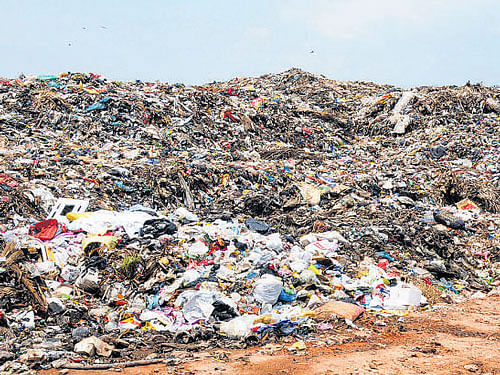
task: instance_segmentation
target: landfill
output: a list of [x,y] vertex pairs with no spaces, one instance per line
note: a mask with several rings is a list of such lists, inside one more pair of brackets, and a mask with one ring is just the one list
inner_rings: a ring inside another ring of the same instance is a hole
[[291,350],[304,350],[308,339],[337,325],[355,331],[358,317],[372,313],[380,319],[490,293],[500,286],[500,88],[476,84],[406,89],[366,82],[341,82],[294,69],[281,73],[194,86],[156,82],[119,82],[88,72],[0,79],[0,323],[1,329],[0,372],[21,373],[43,369],[160,360],[174,347],[247,347],[292,335],[301,338]]

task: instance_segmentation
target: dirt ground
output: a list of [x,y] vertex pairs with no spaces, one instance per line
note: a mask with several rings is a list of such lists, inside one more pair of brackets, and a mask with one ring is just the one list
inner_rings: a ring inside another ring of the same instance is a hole
[[102,371],[60,370],[45,371],[40,374],[99,375],[117,371],[127,375],[148,374],[236,374],[240,375],[281,374],[307,375],[362,374],[500,374],[500,296],[496,295],[481,299],[475,299],[459,305],[446,305],[433,311],[415,312],[403,317],[380,318],[368,313],[356,323],[360,329],[344,327],[323,332],[313,340],[306,342],[306,349],[296,352],[287,349],[299,339],[290,336],[284,340],[267,342],[258,347],[234,350],[219,349],[207,351],[174,351],[170,353],[167,363]]

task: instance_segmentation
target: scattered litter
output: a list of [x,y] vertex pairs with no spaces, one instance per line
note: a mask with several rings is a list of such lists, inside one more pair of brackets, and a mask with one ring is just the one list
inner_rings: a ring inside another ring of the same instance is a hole
[[368,314],[377,314],[374,326],[385,326],[384,316],[403,315],[409,311],[463,298],[482,298],[500,285],[500,142],[498,128],[498,89],[477,84],[458,87],[420,87],[407,92],[392,86],[363,82],[338,82],[293,69],[286,72],[193,87],[177,84],[111,81],[94,74],[74,73],[0,80],[0,324],[7,334],[3,335],[1,360],[15,372],[62,366],[99,366],[106,356],[106,369],[120,363],[142,363],[142,349],[160,357],[176,346],[231,347],[258,345],[285,337],[299,339],[288,350],[303,351],[309,339],[330,330],[362,328]]

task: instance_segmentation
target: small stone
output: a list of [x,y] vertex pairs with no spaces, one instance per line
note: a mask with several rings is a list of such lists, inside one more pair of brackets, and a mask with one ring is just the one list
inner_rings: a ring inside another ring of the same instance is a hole
[[465,369],[471,372],[477,372],[479,369],[479,367],[473,364],[466,364],[468,365],[464,365],[464,369]]
[[[59,368],[60,368],[67,364],[68,360],[64,358],[60,358],[60,359],[55,360],[51,362],[52,367],[56,369]],[[65,370],[60,370],[63,371]]]
[[113,346],[108,344],[102,340],[94,336],[85,338],[74,346],[74,352],[80,354],[85,354],[89,356],[93,356],[96,354],[100,356],[109,357],[111,353],[114,348]]
[[91,335],[87,327],[77,327],[72,330],[72,337],[80,340]]
[[45,351],[40,349],[28,349],[26,353],[20,356],[19,361],[22,363],[26,364],[34,362],[38,362],[44,359],[45,359],[46,355]]
[[65,305],[63,303],[60,299],[56,298],[50,298],[47,300],[48,304],[48,308],[49,312],[56,315],[61,313],[65,311],[66,309]]

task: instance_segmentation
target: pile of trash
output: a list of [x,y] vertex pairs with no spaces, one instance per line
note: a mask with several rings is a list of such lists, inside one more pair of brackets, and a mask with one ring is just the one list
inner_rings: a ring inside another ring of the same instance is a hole
[[72,73],[0,80],[0,328],[3,338],[0,353],[0,371],[21,372],[33,369],[159,359],[174,347],[254,345],[293,334],[305,339],[338,326],[356,330],[356,319],[363,314],[398,315],[405,311],[487,295],[500,285],[500,92],[499,88],[468,84],[461,87],[421,87],[410,90],[364,82],[338,82],[293,69],[287,72],[191,87],[157,82],[118,82],[93,74]]

